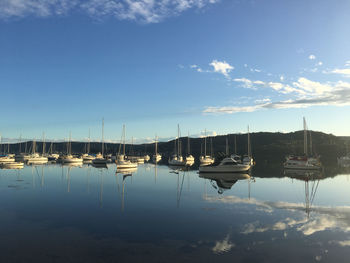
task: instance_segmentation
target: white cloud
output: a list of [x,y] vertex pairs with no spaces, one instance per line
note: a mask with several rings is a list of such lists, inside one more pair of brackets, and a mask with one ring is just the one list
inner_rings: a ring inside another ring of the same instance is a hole
[[216,243],[214,247],[212,249],[213,252],[217,254],[220,254],[225,252],[229,252],[235,245],[229,241],[230,235],[228,234],[224,239],[220,241],[216,241]]
[[348,67],[350,66],[350,60],[349,60],[345,62],[345,66]]
[[168,17],[175,16],[189,9],[200,9],[208,5],[217,3],[220,0],[86,0],[49,0],[0,0],[0,18],[4,19],[15,18],[19,18],[28,16],[49,17],[47,16],[67,14],[69,11],[76,10],[83,11],[92,17],[98,19],[102,19],[109,16],[122,20],[131,20],[143,23],[156,23],[161,21]]
[[220,61],[214,60],[209,64],[214,68],[214,72],[220,73],[227,77],[228,77],[228,74],[235,68],[229,64],[225,61]]
[[330,243],[335,243],[343,247],[347,247],[350,246],[350,240],[345,240],[341,241],[333,241]]
[[350,76],[350,68],[347,68],[343,69],[335,69],[329,72],[329,73],[340,74],[347,76]]
[[308,58],[311,60],[315,60],[316,58],[316,56],[312,54],[311,55],[310,54]]
[[[299,78],[297,82],[293,82],[291,86],[282,84],[277,82],[273,82],[265,83],[265,87],[269,87],[278,92],[284,94],[293,93],[295,98],[284,100],[267,102],[255,105],[243,106],[207,107],[202,113],[225,113],[230,114],[242,112],[252,112],[265,109],[280,109],[301,108],[305,108],[318,105],[319,106],[331,105],[338,106],[350,105],[350,83],[341,81],[334,83],[322,83],[309,80],[305,78]],[[248,83],[245,85],[250,85],[252,81],[241,78],[241,82]]]
[[322,66],[323,64],[322,60],[321,62],[320,60],[317,64],[318,66]]

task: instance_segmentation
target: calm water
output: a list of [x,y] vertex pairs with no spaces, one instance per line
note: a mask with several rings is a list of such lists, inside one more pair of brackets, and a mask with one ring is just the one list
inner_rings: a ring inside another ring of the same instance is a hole
[[281,178],[263,178],[257,173],[253,173],[250,179],[240,176],[236,178],[201,178],[196,171],[184,172],[175,172],[166,166],[142,165],[131,175],[116,173],[116,165],[109,165],[107,169],[99,169],[91,166],[73,167],[52,164],[41,166],[28,166],[21,170],[0,170],[0,251],[0,262],[181,262],[277,262],[348,262],[350,255],[350,181],[349,175],[338,175],[328,179],[321,175],[309,175],[309,180],[302,173]]

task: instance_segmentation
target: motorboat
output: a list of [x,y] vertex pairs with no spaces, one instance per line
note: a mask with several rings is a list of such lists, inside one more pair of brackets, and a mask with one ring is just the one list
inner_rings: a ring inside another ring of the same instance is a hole
[[199,172],[202,173],[230,173],[240,172],[240,173],[249,171],[251,167],[251,165],[243,164],[237,162],[233,159],[230,157],[225,157],[218,165],[214,165],[200,166],[199,168]]
[[242,163],[242,159],[241,156],[240,156],[236,154],[232,154],[231,157],[233,159],[238,163]]

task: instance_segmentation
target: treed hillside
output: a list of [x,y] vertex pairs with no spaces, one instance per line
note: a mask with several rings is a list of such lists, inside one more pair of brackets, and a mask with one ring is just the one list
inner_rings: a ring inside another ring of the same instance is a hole
[[[262,132],[250,134],[252,153],[256,162],[257,166],[261,166],[279,164],[283,162],[286,155],[293,154],[303,154],[304,142],[304,131],[298,131],[291,133],[272,133]],[[308,136],[309,145],[308,149],[311,151],[310,143],[312,146],[312,152],[321,156],[322,162],[327,165],[336,164],[336,158],[347,153],[347,145],[350,139],[346,137],[336,137],[334,135],[311,131]],[[213,153],[214,156],[219,157],[225,155],[226,149],[226,138],[228,138],[229,152],[234,153],[236,148],[239,155],[247,154],[247,134],[230,134],[226,136],[207,137],[207,154]],[[146,154],[153,155],[155,147],[153,142],[152,144],[130,145],[126,145],[126,153],[130,155],[141,155]],[[197,158],[204,153],[204,138],[190,138],[190,153]],[[162,142],[158,143],[159,152],[163,155],[163,160],[167,160],[170,155],[174,153],[174,140],[167,142]],[[23,143],[10,145],[10,152],[15,153],[19,152],[20,148],[23,153],[26,148],[28,153],[32,151],[32,142]],[[82,153],[86,152],[86,143],[78,142],[72,142],[72,153]],[[119,144],[106,143],[105,148],[107,153],[116,154],[119,150]],[[67,149],[66,143],[53,143],[53,152],[65,153]],[[183,155],[187,154],[187,146],[188,144],[187,137],[180,138],[180,143]],[[90,153],[97,153],[101,151],[101,143],[93,142],[90,147]],[[36,152],[42,152],[43,147],[41,142],[36,142]],[[2,145],[0,152],[7,152],[8,145]],[[50,148],[50,143],[46,143],[45,151],[48,152]]]

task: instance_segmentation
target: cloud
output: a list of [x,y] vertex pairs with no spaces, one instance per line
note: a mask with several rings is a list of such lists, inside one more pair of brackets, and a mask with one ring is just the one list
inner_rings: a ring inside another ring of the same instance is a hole
[[230,235],[229,233],[224,239],[220,241],[216,241],[216,243],[212,250],[215,254],[219,254],[223,253],[228,252],[236,245],[234,244],[229,241]]
[[81,11],[96,19],[103,19],[107,17],[113,17],[122,20],[126,20],[137,21],[143,23],[156,23],[160,22],[168,17],[176,16],[189,9],[201,9],[209,5],[219,2],[221,0],[86,0],[36,0],[0,0],[0,18],[4,19],[17,18],[21,18],[29,16],[44,17],[67,14],[75,10]]
[[346,76],[350,76],[350,68],[347,68],[343,69],[335,69],[329,72],[329,73],[340,74]]
[[[204,199],[209,202],[219,202],[227,204],[247,204],[255,206],[257,210],[265,212],[272,215],[273,211],[282,209],[291,212],[297,212],[293,218],[288,217],[271,224],[263,225],[257,221],[245,224],[242,229],[241,234],[261,233],[269,231],[284,231],[292,227],[294,230],[302,233],[303,235],[308,236],[327,230],[338,230],[342,232],[350,232],[350,206],[314,206],[310,209],[313,213],[311,217],[302,216],[305,211],[305,203],[297,203],[277,201],[263,201],[253,198],[249,199],[245,199],[234,196],[226,196],[222,197],[212,196],[205,196]],[[337,244],[345,246],[350,246],[350,241],[341,241]]]
[[228,74],[235,68],[229,64],[225,61],[220,61],[214,60],[209,64],[214,68],[214,72],[220,73],[227,77],[228,77]]
[[334,83],[322,83],[309,80],[305,78],[299,78],[298,81],[292,83],[292,86],[285,85],[273,82],[265,83],[265,87],[269,87],[278,92],[285,93],[293,93],[297,95],[294,99],[290,99],[272,102],[268,102],[254,105],[244,106],[207,107],[202,113],[223,113],[230,114],[242,112],[252,112],[265,109],[280,109],[301,108],[305,108],[313,106],[321,106],[330,105],[339,106],[350,105],[350,83],[341,81]]
[[350,66],[350,60],[349,60],[345,62],[345,66],[348,67]]
[[315,60],[316,58],[316,56],[312,54],[311,55],[310,54],[308,58],[311,60]]
[[350,246],[350,240],[344,240],[342,241],[332,241],[329,243],[334,243],[339,245],[343,247],[347,247]]

